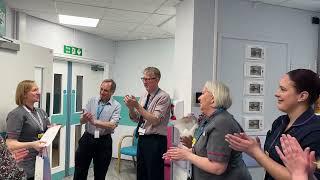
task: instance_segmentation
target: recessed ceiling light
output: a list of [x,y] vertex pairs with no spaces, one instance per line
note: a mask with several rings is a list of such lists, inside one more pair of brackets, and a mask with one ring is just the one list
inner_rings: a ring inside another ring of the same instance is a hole
[[99,19],[90,18],[75,16],[63,15],[59,14],[59,22],[62,24],[74,25],[79,26],[96,27],[99,21]]

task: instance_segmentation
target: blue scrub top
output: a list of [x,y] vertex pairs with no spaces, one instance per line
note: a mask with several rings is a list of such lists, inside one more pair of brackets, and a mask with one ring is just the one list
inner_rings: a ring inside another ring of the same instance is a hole
[[[264,150],[269,153],[270,158],[283,165],[282,161],[275,150],[275,146],[281,147],[280,142],[280,138],[282,134],[289,134],[297,139],[302,148],[310,147],[311,151],[315,151],[316,157],[320,157],[320,116],[315,115],[313,109],[309,108],[299,117],[289,129],[285,131],[286,128],[289,122],[289,118],[287,114],[279,117],[274,121],[272,125],[272,129],[268,131],[264,147]],[[274,178],[266,171],[265,180],[273,180]],[[318,169],[315,173],[315,175],[319,180],[320,176],[320,172]]]

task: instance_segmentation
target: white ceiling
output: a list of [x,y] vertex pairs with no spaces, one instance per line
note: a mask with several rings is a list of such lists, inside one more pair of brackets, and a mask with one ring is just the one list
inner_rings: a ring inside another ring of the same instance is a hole
[[[5,0],[9,7],[22,11],[32,16],[40,18],[54,23],[58,23],[58,14],[63,14],[67,15],[80,16],[100,19],[98,26],[94,28],[75,26],[66,26],[86,32],[98,35],[108,39],[117,40],[130,40],[143,39],[166,38],[173,38],[175,31],[175,21],[176,7],[182,0]],[[277,5],[306,10],[320,12],[320,0],[248,0],[250,1],[259,3],[260,2],[270,4]]]
[[6,4],[11,8],[24,12],[29,15],[43,19],[58,24],[58,14],[87,17],[100,19],[99,25],[95,28],[67,25],[63,25],[65,26],[101,36],[108,39],[117,40],[155,39],[156,38],[173,38],[175,31],[175,19],[176,9],[175,7],[181,0],[5,0]]
[[261,2],[269,4],[277,5],[282,6],[299,9],[311,11],[320,12],[320,0],[251,0],[249,1],[256,2]]

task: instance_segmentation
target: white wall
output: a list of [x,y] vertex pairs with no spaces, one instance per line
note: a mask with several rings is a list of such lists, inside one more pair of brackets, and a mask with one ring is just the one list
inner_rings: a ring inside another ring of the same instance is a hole
[[[28,42],[52,49],[55,55],[59,54],[63,55],[63,45],[69,45],[78,47],[83,49],[83,56],[80,58],[92,61],[105,62],[110,63],[114,63],[115,43],[111,40],[105,39],[96,35],[91,34],[79,31],[42,20],[28,15],[26,17],[26,32],[22,32],[23,36],[23,40]],[[68,58],[73,56],[68,55],[67,54]]]
[[318,33],[319,25],[311,24],[311,16],[319,16],[319,13],[318,13],[270,5],[259,3],[256,4],[241,0],[224,0],[219,2],[219,33],[226,36],[256,40],[256,39],[270,41],[289,43],[289,59],[294,64],[306,64],[306,63],[314,65],[317,53]]
[[[240,123],[242,123],[243,89],[243,65],[246,60],[244,50],[247,43],[260,44],[267,48],[265,62],[266,66],[265,91],[264,100],[265,110],[264,114],[265,124],[265,131],[255,133],[263,135],[270,127],[274,119],[280,113],[275,106],[274,92],[277,87],[279,76],[294,67],[310,67],[315,70],[315,63],[317,55],[318,39],[318,34],[319,26],[311,24],[311,16],[319,16],[319,14],[306,11],[275,6],[259,3],[253,3],[241,0],[224,0],[219,2],[218,18],[219,50],[220,57],[218,60],[219,67],[217,70],[220,78],[229,83],[231,94],[235,95],[231,111]],[[254,180],[262,180],[264,176],[264,172],[263,168],[249,168],[250,172]]]
[[192,101],[191,99],[192,112],[196,114],[200,114],[199,106],[196,103],[196,92],[201,92],[204,85],[206,81],[212,81],[214,71],[213,66],[213,61],[214,51],[213,53],[214,45],[214,28],[215,0],[203,0],[201,1],[194,1],[194,12],[193,49],[192,75]]
[[[0,67],[2,68],[0,72],[0,76],[2,77],[5,84],[2,89],[0,96],[1,101],[0,106],[0,132],[4,132],[6,128],[6,118],[8,113],[17,106],[15,103],[15,91],[17,86],[20,81],[27,79],[34,80],[35,78],[34,74],[36,66],[43,68],[43,83],[42,104],[42,108],[45,109],[46,97],[46,92],[52,92],[52,61],[53,57],[52,53],[49,49],[26,43],[16,41],[14,42],[20,44],[20,50],[16,52],[4,49],[0,49]],[[37,53],[35,57],[35,52]]]
[[175,81],[175,77],[177,73],[173,71],[172,63],[174,56],[174,39],[156,39],[154,40],[123,41],[117,42],[115,60],[115,64],[111,68],[112,73],[112,77],[117,83],[117,89],[115,93],[116,95],[123,96],[129,94],[140,96],[145,90],[142,82],[140,78],[143,76],[143,69],[149,66],[154,66],[158,68],[161,72],[161,79],[159,85],[162,89],[169,93],[172,98],[173,92],[173,88]]
[[191,91],[192,87],[192,69],[193,47],[193,37],[194,15],[194,0],[185,0],[177,6],[176,22],[175,43],[175,48],[173,66],[173,70],[176,72],[174,77],[174,98],[177,99],[184,100],[184,114],[191,112],[191,103],[192,103],[191,99],[192,95]]
[[311,17],[320,15],[318,13],[270,5],[260,3],[256,3],[240,0],[225,0],[219,2],[218,19],[219,47],[220,45],[219,54],[218,67],[217,71],[221,79],[228,83],[231,88],[231,93],[235,96],[231,110],[237,119],[241,123],[243,100],[243,65],[245,61],[245,48],[246,44],[252,44],[266,46],[266,52],[264,64],[266,65],[265,88],[264,100],[265,110],[264,116],[265,122],[265,132],[269,129],[274,119],[280,114],[275,105],[274,93],[277,87],[278,81],[281,75],[293,68],[310,68],[314,70],[317,56],[319,26],[311,23]]

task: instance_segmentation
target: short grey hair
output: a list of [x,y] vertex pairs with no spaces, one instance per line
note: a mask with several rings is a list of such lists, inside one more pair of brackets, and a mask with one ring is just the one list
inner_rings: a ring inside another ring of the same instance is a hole
[[143,73],[152,73],[156,78],[160,79],[161,78],[161,74],[159,69],[155,67],[148,67],[144,69]]
[[112,79],[104,79],[101,84],[102,85],[104,83],[113,83],[111,85],[111,89],[112,93],[114,93],[116,89],[116,84],[114,80]]
[[226,85],[221,82],[216,81],[212,82],[208,81],[207,83],[206,81],[205,88],[210,92],[211,92],[214,97],[215,105],[216,103],[216,108],[221,108],[226,109],[230,108],[232,104],[232,100],[230,96],[229,89]]

